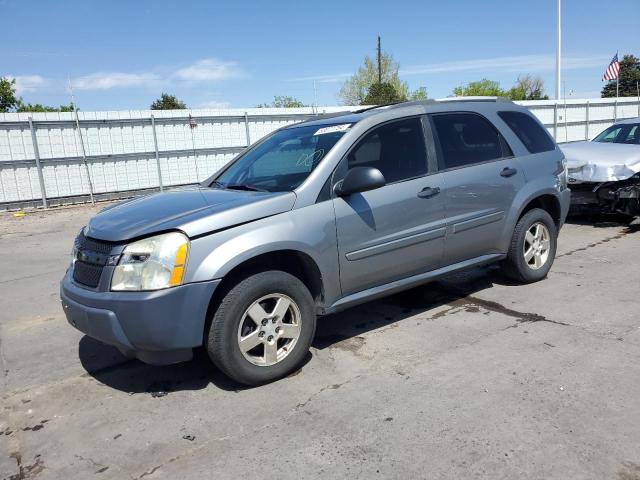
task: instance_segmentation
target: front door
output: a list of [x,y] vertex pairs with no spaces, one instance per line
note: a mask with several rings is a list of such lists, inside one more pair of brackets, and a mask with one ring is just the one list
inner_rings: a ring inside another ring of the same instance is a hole
[[504,234],[506,218],[515,196],[524,184],[524,175],[504,138],[488,120],[479,114],[463,112],[432,114],[432,123],[438,149],[438,163],[444,185],[443,192],[447,221],[447,233],[445,249],[445,260],[448,265],[485,255],[500,253],[499,244]]
[[358,142],[343,161],[347,163],[337,170],[344,172],[350,168],[358,166],[368,166],[378,168],[385,177],[386,185],[375,190],[334,198],[342,293],[346,295],[412,275],[434,269],[441,265],[443,256],[445,228],[444,206],[440,192],[442,188],[439,174],[429,176],[422,119],[416,117],[386,123],[373,129]]

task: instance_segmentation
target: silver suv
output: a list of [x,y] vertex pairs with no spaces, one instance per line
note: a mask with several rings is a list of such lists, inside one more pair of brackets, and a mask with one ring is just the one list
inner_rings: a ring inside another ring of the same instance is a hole
[[260,140],[199,186],[155,194],[109,207],[91,219],[75,240],[72,263],[61,283],[61,300],[69,323],[88,335],[116,347],[125,354],[156,365],[190,360],[193,348],[204,346],[215,365],[238,382],[254,385],[278,379],[300,366],[314,337],[317,316],[325,315],[436,279],[453,271],[500,261],[506,275],[525,284],[543,279],[553,263],[558,232],[566,217],[570,199],[563,155],[541,124],[525,109],[506,101],[480,99],[471,101],[430,101],[393,105],[322,118],[282,128]]

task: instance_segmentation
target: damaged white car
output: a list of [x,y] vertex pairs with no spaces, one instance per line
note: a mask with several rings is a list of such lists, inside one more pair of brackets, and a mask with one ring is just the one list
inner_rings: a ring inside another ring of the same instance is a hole
[[560,146],[567,160],[568,180],[572,193],[572,207],[575,212],[593,211],[617,213],[633,216],[640,216],[640,118],[619,121],[605,130],[591,141],[577,142]]

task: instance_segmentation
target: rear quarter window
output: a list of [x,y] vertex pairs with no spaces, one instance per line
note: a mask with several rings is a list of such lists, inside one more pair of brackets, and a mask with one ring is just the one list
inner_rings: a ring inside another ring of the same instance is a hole
[[529,115],[521,112],[513,111],[502,111],[497,114],[509,127],[525,146],[529,152],[533,154],[555,150],[555,144],[546,130],[535,120]]

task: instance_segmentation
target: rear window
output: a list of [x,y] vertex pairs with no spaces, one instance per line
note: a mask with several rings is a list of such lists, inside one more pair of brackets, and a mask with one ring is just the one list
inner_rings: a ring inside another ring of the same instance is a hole
[[555,144],[546,130],[528,114],[514,111],[503,111],[497,113],[500,117],[510,128],[522,142],[530,153],[538,153],[555,150]]
[[511,150],[498,132],[490,122],[480,115],[473,113],[443,113],[433,115],[432,118],[440,149],[439,162],[440,169],[458,168],[470,165],[512,156]]

